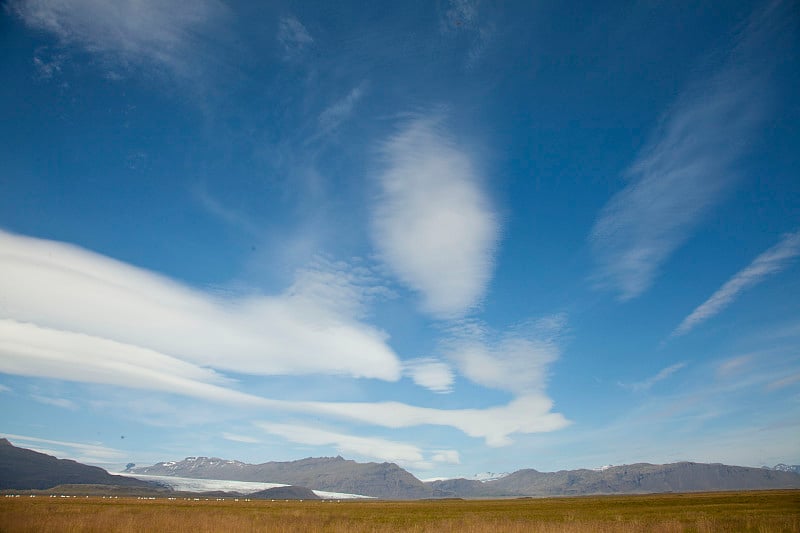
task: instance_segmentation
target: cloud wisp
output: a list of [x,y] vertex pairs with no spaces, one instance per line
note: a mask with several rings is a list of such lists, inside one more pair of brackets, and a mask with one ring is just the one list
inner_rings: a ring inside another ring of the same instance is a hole
[[303,24],[294,16],[285,16],[280,19],[276,38],[284,50],[284,60],[293,60],[299,57],[306,48],[314,43],[314,39]]
[[400,379],[402,371],[400,360],[386,343],[387,335],[343,311],[357,311],[362,294],[345,273],[304,270],[285,293],[275,296],[244,296],[224,297],[190,288],[164,277],[70,245],[0,232],[0,291],[5,295],[0,317],[72,333],[83,334],[171,356],[197,365],[250,374],[278,375],[329,374],[389,380]]
[[418,385],[437,393],[449,393],[453,391],[454,374],[453,370],[447,363],[435,358],[420,358],[404,362],[405,373]]
[[340,453],[395,463],[399,465],[415,469],[429,469],[434,467],[435,463],[449,463],[458,464],[458,453],[452,450],[437,450],[434,454],[426,453],[419,447],[414,445],[381,438],[356,436],[321,429],[303,425],[260,422],[255,425],[268,433],[284,438],[293,443],[317,446],[334,446]]
[[[4,433],[1,435],[17,444],[42,452],[62,457],[66,456],[82,462],[91,463],[116,462],[120,461],[127,457],[127,453],[101,444],[83,443],[47,439],[22,435]],[[52,447],[58,448],[55,452]]]
[[317,136],[327,136],[335,130],[353,114],[354,110],[366,93],[368,85],[365,81],[350,90],[348,94],[324,109],[318,116],[318,129]]
[[480,12],[480,2],[473,0],[451,0],[444,8],[440,23],[441,33],[446,36],[454,37],[460,34],[466,35],[469,42],[465,66],[469,69],[475,67],[481,60],[489,44],[493,38],[495,31],[494,25],[484,20]]
[[8,320],[0,320],[0,372],[17,375],[110,385],[179,395],[217,404],[236,406],[249,412],[294,413],[329,416],[334,418],[394,429],[426,425],[453,427],[472,437],[483,438],[489,446],[503,446],[511,443],[511,434],[547,432],[566,427],[569,423],[561,414],[552,412],[553,402],[541,393],[531,392],[517,398],[506,405],[477,409],[437,409],[396,402],[337,402],[276,400],[242,392],[233,388],[234,382],[215,371],[154,351],[84,334],[60,331]]
[[627,388],[635,392],[645,391],[650,389],[657,383],[667,379],[680,370],[688,365],[684,362],[680,362],[664,368],[654,375],[642,381],[629,384],[619,383],[622,387]]
[[11,0],[10,7],[29,27],[52,34],[64,45],[74,45],[107,61],[112,70],[133,65],[165,69],[172,74],[184,77],[192,74],[201,62],[195,60],[206,45],[205,37],[227,14],[227,6],[216,0],[202,0],[190,3],[154,0],[125,0],[114,2],[98,0],[79,0],[68,2],[57,0]]
[[46,396],[37,394],[32,394],[30,397],[34,400],[45,405],[48,405],[58,407],[64,409],[74,410],[78,409],[77,404],[71,400],[66,398],[62,398]]
[[769,276],[779,272],[788,266],[789,262],[800,254],[800,230],[784,235],[780,242],[758,256],[745,268],[731,278],[709,298],[686,317],[672,333],[672,337],[685,335],[698,325],[718,314],[732,303],[740,293],[756,285]]
[[[423,425],[450,426],[494,446],[507,445],[512,434],[553,431],[570,424],[561,414],[552,412],[552,401],[536,388],[514,388],[517,397],[506,405],[477,409],[437,409],[396,402],[332,402],[286,401],[267,398],[236,390],[236,383],[220,372],[229,371],[250,375],[274,375],[331,374],[359,378],[398,380],[404,372],[402,363],[384,342],[385,335],[355,319],[364,311],[364,298],[370,298],[338,268],[312,269],[299,273],[296,283],[281,295],[221,298],[179,284],[164,277],[70,245],[0,232],[0,291],[5,295],[0,312],[0,373],[109,385],[174,394],[214,403],[239,406],[248,410],[322,415],[394,429]],[[417,365],[416,380],[431,388],[445,388],[450,378],[444,366]]]
[[460,148],[443,132],[439,120],[415,119],[407,123],[382,146],[385,168],[376,178],[380,190],[372,215],[373,241],[382,259],[402,282],[422,295],[422,309],[437,318],[451,318],[463,316],[480,303],[492,274],[495,248],[499,237],[499,219],[482,187],[483,176],[469,154]]
[[766,116],[765,105],[768,67],[752,59],[754,48],[763,48],[775,31],[778,15],[759,11],[751,17],[750,23],[732,48],[723,67],[711,76],[692,83],[665,114],[649,142],[626,171],[628,184],[611,198],[601,211],[589,237],[597,265],[595,278],[598,285],[615,290],[623,301],[635,298],[649,288],[662,265],[677,248],[683,244],[711,207],[718,203],[739,179],[735,163],[745,154],[748,144]]
[[465,322],[451,329],[452,337],[445,342],[444,351],[448,359],[454,363],[464,377],[481,386],[510,392],[521,397],[531,393],[544,394],[549,365],[559,358],[561,350],[559,340],[566,327],[566,317],[561,313],[529,323],[523,324],[501,335],[492,334],[481,322]]

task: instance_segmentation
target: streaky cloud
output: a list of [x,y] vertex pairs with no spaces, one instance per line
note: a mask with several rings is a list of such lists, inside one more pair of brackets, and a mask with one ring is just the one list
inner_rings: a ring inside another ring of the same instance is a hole
[[[165,69],[174,75],[189,76],[203,63],[199,57],[207,44],[205,39],[227,15],[229,9],[219,0],[201,0],[190,2],[180,2],[172,0],[121,0],[112,2],[101,0],[75,0],[67,2],[59,0],[12,0],[8,5],[29,27],[51,33],[64,45],[74,45],[109,62],[112,71],[132,65]],[[53,74],[45,68],[45,73]]]
[[319,136],[329,135],[351,116],[355,108],[367,91],[368,83],[362,82],[351,90],[348,94],[327,107],[319,114],[318,118]]
[[686,367],[688,363],[680,362],[664,368],[654,375],[642,381],[629,384],[620,383],[621,387],[627,388],[636,392],[649,390],[657,383],[667,379],[680,370]]
[[532,393],[516,398],[506,405],[477,409],[440,409],[411,405],[399,402],[336,402],[275,400],[233,389],[234,382],[215,371],[151,350],[85,334],[62,331],[0,318],[0,373],[115,386],[179,395],[217,404],[234,406],[249,413],[266,412],[298,413],[325,416],[393,429],[427,425],[453,427],[474,438],[483,438],[489,446],[506,446],[512,442],[511,434],[550,432],[566,427],[570,423],[562,414],[552,412],[553,402],[542,394]]
[[487,445],[493,447],[507,446],[513,442],[511,435],[517,433],[539,433],[555,431],[566,427],[571,423],[562,414],[552,412],[553,402],[542,394],[532,393],[515,398],[507,404],[485,408],[439,409],[410,405],[399,402],[301,402],[300,408],[310,412],[322,413],[344,419],[396,429],[424,425],[446,426],[455,428],[472,437],[483,438]]
[[33,394],[29,396],[34,400],[40,403],[65,409],[74,410],[78,408],[77,404],[73,401],[67,398],[62,398],[46,396],[38,394]]
[[626,171],[628,184],[611,198],[601,211],[591,231],[589,238],[596,262],[595,280],[598,286],[617,291],[621,300],[629,300],[640,295],[650,287],[664,262],[682,245],[712,207],[719,202],[741,177],[736,164],[747,151],[748,145],[767,115],[769,65],[754,58],[754,51],[769,51],[769,43],[780,34],[784,17],[779,1],[755,12],[728,54],[722,67],[709,76],[694,81],[665,113],[649,142]]
[[800,230],[787,234],[776,244],[758,256],[745,268],[736,274],[684,319],[672,333],[672,337],[685,335],[697,326],[721,312],[727,307],[744,291],[755,286],[768,277],[779,272],[788,266],[791,260],[800,254]]
[[339,452],[348,455],[353,454],[362,457],[397,463],[402,466],[418,469],[431,469],[437,462],[458,463],[458,453],[451,450],[438,450],[432,455],[427,454],[418,446],[406,443],[380,438],[346,434],[322,429],[305,425],[258,422],[254,424],[268,433],[279,436],[291,442],[308,445],[321,446],[335,446]]
[[[44,453],[48,453],[62,457],[67,455],[79,461],[92,463],[109,462],[119,462],[127,456],[127,452],[96,443],[85,443],[47,439],[30,436],[6,433],[2,433],[3,437],[7,438],[16,444]],[[41,445],[59,448],[55,453],[50,449]]]
[[443,130],[440,119],[415,118],[403,125],[400,130],[383,144],[384,170],[376,176],[380,191],[372,212],[373,241],[382,259],[402,282],[422,295],[422,309],[437,318],[451,318],[463,316],[481,302],[492,273],[500,226],[498,218],[487,195],[482,188],[483,177],[471,155],[457,146]]
[[281,17],[276,38],[284,50],[284,59],[291,60],[298,58],[306,48],[314,43],[314,39],[303,24],[295,16],[290,15]]
[[261,405],[263,399],[228,388],[230,381],[214,371],[150,350],[84,334],[57,330],[0,318],[0,372],[31,377],[39,377],[69,381],[111,385],[164,392],[235,405]]
[[88,335],[156,352],[198,365],[247,374],[277,375],[328,374],[396,381],[402,374],[401,361],[386,343],[387,334],[362,322],[350,313],[361,313],[362,299],[371,288],[357,286],[352,274],[341,268],[327,271],[312,268],[300,271],[294,283],[284,293],[274,296],[248,295],[221,295],[190,288],[165,277],[68,244],[21,236],[0,231],[0,293],[4,294],[0,317],[72,333]]

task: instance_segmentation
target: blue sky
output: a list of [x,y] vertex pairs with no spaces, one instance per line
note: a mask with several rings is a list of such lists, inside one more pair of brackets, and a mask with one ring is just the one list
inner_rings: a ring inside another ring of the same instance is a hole
[[363,461],[394,461],[422,478],[532,468],[542,470],[684,460],[759,466],[800,462],[800,77],[797,5],[791,2],[525,2],[496,5],[470,0],[401,3],[224,2],[11,0],[4,3],[0,23],[0,374],[0,432],[17,444],[92,463],[149,463],[200,454],[256,462],[339,455]]

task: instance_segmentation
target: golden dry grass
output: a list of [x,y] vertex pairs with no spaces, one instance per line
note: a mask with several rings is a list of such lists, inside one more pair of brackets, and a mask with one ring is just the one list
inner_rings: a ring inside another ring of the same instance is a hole
[[309,502],[144,500],[128,499],[21,497],[0,499],[0,532],[130,532],[157,531],[196,533],[215,531],[254,531],[295,532],[299,531],[360,532],[412,531],[417,532],[522,532],[567,533],[582,531],[609,532],[789,532],[800,533],[800,491],[759,491],[754,492],[502,500],[388,502],[376,501]]

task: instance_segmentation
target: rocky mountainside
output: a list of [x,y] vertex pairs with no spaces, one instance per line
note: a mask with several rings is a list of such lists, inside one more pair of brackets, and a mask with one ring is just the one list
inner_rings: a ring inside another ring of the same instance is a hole
[[781,463],[772,467],[772,470],[786,472],[792,472],[800,474],[800,465],[789,465]]
[[181,461],[160,462],[152,466],[132,468],[128,472],[152,475],[244,481],[254,481],[295,485],[323,491],[357,494],[387,499],[414,499],[447,496],[434,487],[425,484],[408,472],[393,463],[360,463],[340,457],[326,458],[309,458],[288,462],[270,462],[259,464],[250,464],[217,458],[189,457]]
[[444,493],[450,493],[454,496],[463,497],[553,496],[572,495],[677,492],[772,489],[783,488],[800,488],[800,474],[761,468],[738,467],[719,464],[709,464],[682,462],[667,465],[637,464],[611,467],[600,470],[579,470],[552,472],[540,472],[531,469],[521,470],[499,479],[485,482],[463,479],[457,479],[429,482],[428,485]]
[[45,454],[26,449],[13,446],[7,439],[0,439],[0,489],[46,489],[65,484],[98,485],[109,485],[134,488],[154,488],[154,484],[128,477],[112,475],[101,468],[82,464],[71,460],[61,459]]

